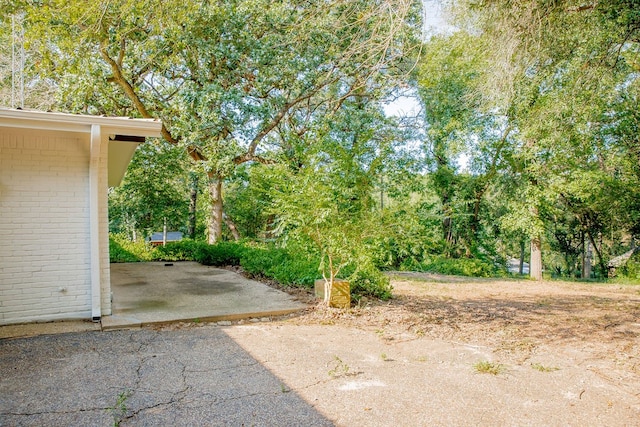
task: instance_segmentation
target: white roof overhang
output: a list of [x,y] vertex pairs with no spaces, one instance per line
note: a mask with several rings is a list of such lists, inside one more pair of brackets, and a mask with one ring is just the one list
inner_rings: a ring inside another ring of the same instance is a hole
[[138,144],[143,141],[145,137],[160,137],[162,124],[159,120],[151,119],[134,119],[128,118],[96,116],[9,109],[0,108],[0,127],[10,127],[40,130],[84,133],[91,134],[93,125],[100,125],[100,133],[109,139],[108,186],[118,186],[125,172]]

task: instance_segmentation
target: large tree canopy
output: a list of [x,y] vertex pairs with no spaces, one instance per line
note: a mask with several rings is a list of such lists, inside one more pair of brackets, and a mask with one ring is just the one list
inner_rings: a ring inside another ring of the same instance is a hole
[[[623,235],[633,236],[637,227],[637,178],[636,174],[638,138],[633,129],[639,92],[640,34],[640,9],[636,1],[593,2],[557,1],[462,1],[454,3],[457,8],[461,33],[469,34],[471,45],[483,52],[484,62],[474,70],[478,73],[470,96],[463,99],[463,103],[482,113],[501,118],[502,127],[511,133],[504,155],[510,165],[511,185],[517,185],[518,191],[510,194],[510,206],[501,222],[508,228],[529,234],[539,248],[541,234],[546,230],[569,255],[576,246],[567,242],[567,236],[577,234],[595,250],[601,271],[606,270],[607,253],[615,250]],[[557,226],[566,221],[574,222],[562,231]],[[466,117],[458,105],[457,122]],[[447,38],[450,47],[460,33]],[[578,233],[571,233],[570,227],[578,228]]]
[[416,3],[400,0],[373,2],[353,0],[313,1],[302,4],[289,1],[226,1],[222,2],[159,0],[96,2],[48,0],[16,2],[16,10],[24,14],[27,36],[37,42],[43,57],[41,69],[43,74],[59,76],[61,104],[68,110],[162,118],[164,124],[163,135],[168,142],[185,146],[194,160],[203,162],[209,177],[213,204],[210,238],[213,242],[221,235],[222,213],[222,180],[233,171],[235,165],[250,161],[275,163],[279,147],[276,130],[302,135],[313,125],[338,111],[346,100],[357,92],[366,92],[367,96],[377,98],[387,95],[399,78],[405,77],[415,61],[416,31],[420,28]]
[[[48,108],[87,113],[162,118],[164,140],[141,148],[122,187],[111,192],[113,228],[127,233],[153,231],[165,219],[193,235],[206,229],[210,242],[232,234],[301,245],[339,266],[364,254],[378,266],[422,268],[466,266],[480,274],[495,272],[509,256],[524,259],[529,241],[533,276],[541,277],[543,264],[556,274],[589,276],[593,257],[596,273],[604,276],[608,259],[628,249],[640,232],[640,7],[636,0],[579,2],[572,0],[450,0],[455,27],[449,32],[420,39],[420,2],[397,0],[266,1],[262,0],[184,1],[171,0],[109,1],[15,0],[7,3],[0,38],[10,40],[9,19],[22,21],[26,62],[24,69],[29,108],[37,98]],[[386,116],[384,103],[406,89],[414,91],[422,106],[422,123]],[[0,97],[7,98],[7,44],[0,46],[0,78],[5,82]],[[208,210],[206,225],[195,210]]]

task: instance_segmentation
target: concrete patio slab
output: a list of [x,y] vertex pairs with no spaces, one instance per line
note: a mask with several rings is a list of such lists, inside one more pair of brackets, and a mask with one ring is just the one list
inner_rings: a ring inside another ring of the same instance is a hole
[[276,316],[297,312],[308,306],[296,300],[291,296],[256,281],[247,279],[232,271],[206,266],[193,262],[150,262],[148,263],[124,263],[111,265],[111,285],[113,297],[112,316],[105,316],[102,320],[102,329],[136,328],[144,325],[180,321],[223,321]]

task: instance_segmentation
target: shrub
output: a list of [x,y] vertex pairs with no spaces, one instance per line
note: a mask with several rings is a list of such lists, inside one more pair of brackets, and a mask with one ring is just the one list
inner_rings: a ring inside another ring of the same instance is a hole
[[[295,251],[291,251],[284,248],[266,247],[268,248],[249,248],[241,260],[241,265],[245,271],[253,276],[273,279],[282,284],[299,286],[311,288],[316,280],[322,277],[319,268],[319,257],[315,254],[311,254],[299,248]],[[368,296],[385,300],[391,298],[392,287],[387,277],[375,267],[371,260],[361,260],[357,263],[353,263],[343,268],[339,277],[349,281],[353,298],[357,299],[361,296]]]
[[240,264],[245,272],[256,277],[269,277],[268,271],[269,272],[273,264],[276,264],[281,261],[284,256],[283,250],[251,247],[247,249],[244,257],[240,259]]
[[142,262],[152,260],[151,252],[144,241],[139,241],[133,242],[129,240],[127,236],[120,234],[109,234],[109,246],[110,262],[118,263],[133,262]]
[[632,255],[622,267],[617,270],[617,276],[622,277],[628,279],[640,279],[640,252],[637,252]]
[[270,271],[272,277],[281,284],[290,285],[298,285],[304,287],[311,288],[313,285],[316,279],[320,277],[318,269],[318,262],[306,259],[288,258],[283,263],[273,266]]
[[287,285],[297,285],[305,287],[312,287],[315,279],[320,277],[318,269],[319,262],[302,253],[294,253],[282,248],[269,247],[265,248],[248,248],[245,254],[239,263],[246,272],[256,277],[263,277],[273,279],[282,284]]
[[369,267],[356,269],[356,271],[348,278],[351,288],[351,294],[357,299],[362,296],[366,296],[387,300],[391,298],[393,287],[391,286],[389,278],[372,266],[367,266]]
[[415,270],[420,271],[431,272],[450,275],[458,275],[474,277],[493,277],[502,274],[497,267],[488,262],[473,258],[456,258],[434,257],[428,261],[413,266]]
[[198,242],[191,239],[184,239],[180,241],[167,243],[165,246],[158,246],[153,250],[152,255],[154,259],[162,261],[188,261],[195,260],[196,256],[206,243],[202,242]]
[[235,266],[240,265],[240,260],[245,249],[241,243],[229,242],[220,242],[215,245],[203,244],[197,246],[193,259],[201,264],[213,266],[226,266],[231,265]]
[[382,273],[373,263],[371,260],[360,258],[358,261],[348,265],[340,272],[339,277],[350,282],[350,288],[352,297],[357,300],[363,296],[378,298],[386,301],[392,297],[392,288],[389,278]]

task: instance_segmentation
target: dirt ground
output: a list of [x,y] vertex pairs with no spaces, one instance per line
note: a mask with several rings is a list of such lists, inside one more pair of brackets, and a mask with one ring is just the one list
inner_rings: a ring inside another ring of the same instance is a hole
[[[283,397],[299,398],[335,426],[640,426],[640,286],[516,280],[477,279],[401,272],[391,274],[395,297],[391,301],[361,300],[358,306],[345,310],[323,307],[305,290],[287,290],[298,299],[310,304],[303,312],[280,317],[221,322],[193,321],[146,327],[150,330],[130,333],[144,336],[153,329],[177,332],[150,334],[158,343],[158,354],[132,352],[126,356],[136,360],[161,361],[193,357],[199,360],[187,369],[194,373],[197,366],[206,365],[203,375],[222,362],[215,355],[221,340],[240,347],[249,357],[236,363],[267,370],[277,384],[265,394],[253,389],[251,378],[246,380],[247,398],[258,396],[272,403]],[[192,346],[196,340],[212,347],[201,354],[188,347],[183,356],[170,355],[169,339],[175,339],[173,346]],[[162,399],[164,391],[134,388],[136,394]],[[231,383],[225,382],[222,392],[237,391]],[[264,408],[244,408],[246,412],[265,413]],[[215,403],[233,405],[243,401],[227,400]],[[293,410],[273,404],[273,410]],[[191,412],[192,420],[198,420],[199,412]],[[81,379],[89,387],[92,381]]]
[[263,324],[243,324],[229,328],[227,334],[337,425],[601,425],[640,426],[640,286],[461,278],[419,273],[393,273],[394,298],[387,302],[361,301],[359,306],[346,311],[314,306],[301,315]]

